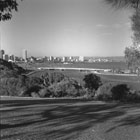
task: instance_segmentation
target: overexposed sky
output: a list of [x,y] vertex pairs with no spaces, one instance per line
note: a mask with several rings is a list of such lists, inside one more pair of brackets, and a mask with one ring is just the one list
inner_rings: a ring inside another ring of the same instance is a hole
[[23,0],[19,6],[19,11],[13,14],[13,18],[9,21],[3,22],[0,23],[1,33],[1,45],[5,52],[9,54],[14,54],[20,57],[23,49],[27,49],[29,56],[120,56],[124,55],[124,50],[126,46],[131,45],[131,38],[132,32],[130,27],[131,21],[130,22],[131,11],[125,9],[117,10],[108,5],[102,0]]

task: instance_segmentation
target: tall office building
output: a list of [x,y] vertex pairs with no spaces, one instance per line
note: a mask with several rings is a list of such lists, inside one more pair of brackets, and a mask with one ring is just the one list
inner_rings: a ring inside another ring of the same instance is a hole
[[4,51],[5,50],[0,50],[0,59],[3,59]]
[[22,52],[22,57],[25,62],[27,62],[27,50],[24,49]]
[[3,57],[4,60],[8,61],[9,59],[9,58],[8,54],[4,54]]
[[15,56],[11,54],[9,57],[9,61],[14,62],[15,62]]

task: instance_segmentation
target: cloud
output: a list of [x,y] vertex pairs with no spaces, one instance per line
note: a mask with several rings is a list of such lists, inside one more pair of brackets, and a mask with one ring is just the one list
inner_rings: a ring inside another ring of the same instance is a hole
[[108,26],[104,24],[97,24],[96,27],[101,28],[107,28]]
[[128,22],[124,24],[126,27],[131,28],[131,22]]
[[113,24],[112,27],[116,29],[118,29],[122,27],[122,24],[116,23],[117,24]]
[[115,23],[115,24],[108,25],[102,24],[97,24],[96,27],[101,29],[105,29],[109,28],[112,29],[110,28],[114,29],[118,29],[122,27],[123,25],[119,23]]
[[109,36],[113,34],[110,32],[105,32],[100,34],[103,36]]
[[105,32],[97,34],[98,37],[103,37],[108,36],[112,36],[113,33],[111,32]]

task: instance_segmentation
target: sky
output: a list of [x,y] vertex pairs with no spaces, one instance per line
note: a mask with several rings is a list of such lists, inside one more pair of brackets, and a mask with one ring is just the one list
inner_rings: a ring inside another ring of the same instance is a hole
[[127,9],[122,9],[118,10],[111,7],[111,5],[106,4],[104,0],[24,0],[19,3],[18,12],[14,12],[11,20],[2,22],[0,24],[1,44],[1,48],[5,50],[5,53],[9,54],[13,54],[17,56],[22,56],[22,50],[25,49],[28,51],[28,56],[42,57],[47,56],[123,56],[125,47],[131,45],[133,40],[131,38],[132,34],[131,27],[131,22],[130,18],[133,12]]

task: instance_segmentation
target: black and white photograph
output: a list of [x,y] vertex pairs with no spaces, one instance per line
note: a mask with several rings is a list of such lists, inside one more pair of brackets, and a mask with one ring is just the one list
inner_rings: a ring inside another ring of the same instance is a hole
[[140,140],[140,0],[0,0],[0,139],[3,140]]

